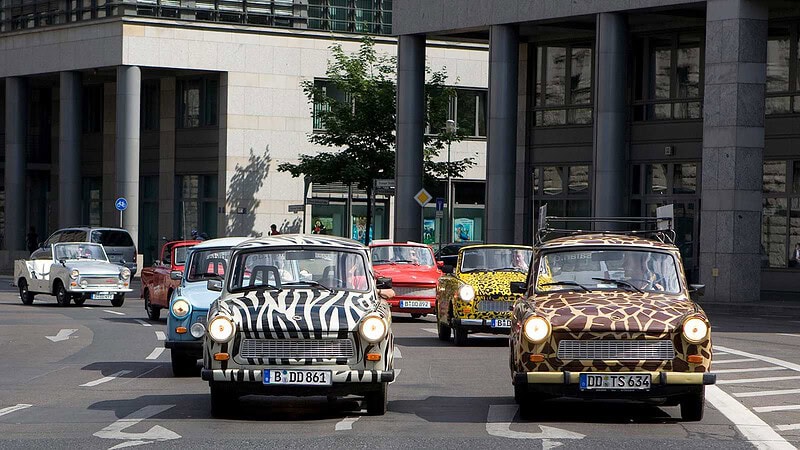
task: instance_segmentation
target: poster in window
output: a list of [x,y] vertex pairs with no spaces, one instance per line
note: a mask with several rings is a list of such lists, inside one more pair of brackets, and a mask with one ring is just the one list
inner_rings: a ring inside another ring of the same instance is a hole
[[454,231],[453,236],[455,242],[472,241],[473,239],[474,223],[474,219],[464,218],[458,218],[454,220]]
[[[362,242],[364,241],[366,225],[366,216],[353,216],[352,231],[352,239]],[[370,226],[370,241],[372,241],[374,237],[374,226]]]
[[311,233],[314,234],[329,234],[333,229],[333,218],[324,216],[318,216],[313,218],[313,223]]
[[434,244],[435,240],[435,219],[425,219],[423,223],[423,243],[430,245]]

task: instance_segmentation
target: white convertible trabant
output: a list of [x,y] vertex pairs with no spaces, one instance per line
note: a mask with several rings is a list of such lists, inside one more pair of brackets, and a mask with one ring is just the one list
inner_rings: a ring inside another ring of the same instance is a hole
[[130,284],[131,274],[130,269],[109,262],[102,245],[82,242],[74,243],[57,243],[52,245],[49,252],[35,252],[35,259],[15,261],[14,280],[18,288],[22,302],[27,305],[32,304],[36,294],[50,294],[56,296],[59,306],[68,306],[72,300],[77,305],[82,305],[87,299],[102,300],[110,300],[112,305],[116,307],[122,306],[125,293],[131,292]]

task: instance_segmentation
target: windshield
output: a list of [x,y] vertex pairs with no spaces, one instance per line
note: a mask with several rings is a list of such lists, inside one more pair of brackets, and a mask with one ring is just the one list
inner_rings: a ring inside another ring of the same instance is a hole
[[527,273],[529,266],[529,262],[532,255],[532,251],[527,249],[509,248],[485,247],[483,248],[477,248],[467,249],[462,252],[460,272],[464,273],[478,271],[514,271]]
[[54,244],[54,255],[56,260],[73,260],[82,259],[107,261],[107,257],[102,246],[97,244],[85,243],[71,243],[67,244]]
[[675,260],[672,255],[663,252],[632,250],[583,250],[546,253],[540,260],[536,287],[537,291],[576,290],[615,289],[633,291],[658,292],[675,294],[680,293],[680,284]]
[[237,255],[232,275],[229,282],[229,291],[264,288],[268,289],[305,288],[313,286],[334,290],[349,290],[365,292],[370,288],[365,258],[362,254],[328,249],[266,249],[255,252],[242,252]]
[[218,249],[209,249],[195,250],[191,252],[190,261],[186,271],[186,280],[190,282],[199,281],[204,281],[210,278],[223,278],[226,272],[231,253],[230,248]]
[[372,260],[373,264],[410,264],[426,266],[433,266],[434,262],[433,257],[429,248],[422,246],[379,246],[371,249]]

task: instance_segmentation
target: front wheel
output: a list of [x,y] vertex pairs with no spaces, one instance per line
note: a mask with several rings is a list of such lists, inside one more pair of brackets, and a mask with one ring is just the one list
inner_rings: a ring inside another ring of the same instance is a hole
[[468,339],[468,331],[464,328],[460,326],[454,326],[453,329],[454,342],[456,346],[466,346]]
[[56,282],[55,294],[58,305],[64,307],[69,306],[71,299],[69,294],[63,284],[59,281]]
[[538,395],[527,392],[525,386],[514,385],[514,397],[515,401],[519,406],[519,417],[524,420],[532,419],[542,412],[541,404],[543,399]]
[[451,334],[451,327],[447,324],[442,323],[437,316],[437,331],[439,340],[445,341],[449,341]]
[[177,350],[173,349],[171,352],[171,364],[174,377],[189,377],[199,375],[199,369],[197,365],[197,358],[193,358],[193,357]]
[[416,314],[411,314],[411,318],[414,319],[418,319],[422,317],[422,314],[414,313]]
[[115,307],[121,307],[123,304],[125,299],[124,294],[116,294],[112,300],[111,301],[111,305]]
[[82,306],[85,302],[86,301],[86,297],[82,295],[80,295],[72,299],[74,303],[74,304],[78,306]]
[[19,289],[19,293],[21,300],[24,305],[32,305],[34,298],[34,294],[29,291],[28,285],[26,279],[21,279],[18,283]]
[[704,387],[699,392],[688,394],[683,398],[681,399],[680,403],[681,417],[683,421],[698,421],[702,420],[704,414],[705,398],[704,393],[705,389]]
[[386,413],[388,405],[388,383],[381,383],[380,389],[374,392],[366,393],[365,399],[367,414],[372,416],[383,415]]
[[145,291],[144,298],[144,304],[147,315],[150,320],[159,320],[161,308],[155,306],[151,303],[150,294],[149,290]]
[[214,417],[226,417],[231,415],[235,410],[238,405],[238,394],[236,391],[234,386],[229,386],[230,383],[226,382],[211,382],[210,385],[211,407],[211,412]]

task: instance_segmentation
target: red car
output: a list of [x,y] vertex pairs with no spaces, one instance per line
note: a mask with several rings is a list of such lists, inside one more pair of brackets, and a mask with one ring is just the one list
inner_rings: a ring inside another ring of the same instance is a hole
[[370,245],[372,264],[376,277],[388,277],[392,279],[392,286],[396,295],[388,300],[393,313],[409,313],[414,318],[435,313],[436,292],[437,282],[442,273],[439,266],[435,261],[433,252],[430,246],[419,243],[387,243],[375,242]]
[[144,268],[141,273],[142,291],[141,296],[144,300],[144,304],[147,315],[151,320],[159,320],[161,308],[168,308],[171,294],[180,284],[186,260],[188,249],[203,241],[195,240],[166,242],[162,247],[160,259],[154,262],[153,266]]

